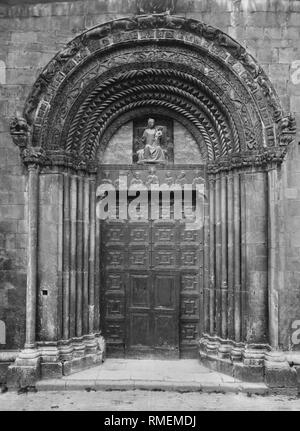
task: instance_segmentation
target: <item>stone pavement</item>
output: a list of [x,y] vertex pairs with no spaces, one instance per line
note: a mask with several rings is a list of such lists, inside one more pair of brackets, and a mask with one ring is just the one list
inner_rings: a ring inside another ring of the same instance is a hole
[[120,359],[107,359],[102,365],[56,380],[43,380],[37,383],[37,391],[70,390],[132,390],[136,389],[141,390],[155,390],[185,392],[232,392],[237,393],[239,392],[257,394],[264,394],[268,393],[268,389],[264,383],[249,383],[243,382],[226,375],[212,371],[200,364],[198,360],[150,360]]
[[55,392],[49,391],[19,395],[15,392],[8,392],[4,394],[0,394],[0,411],[111,411],[253,411],[266,411],[275,410],[300,411],[300,399],[283,396],[265,396],[228,393],[224,394],[218,393],[201,393],[197,392],[187,393],[152,391],[130,390],[132,391],[99,391],[95,392],[77,391],[63,391]]

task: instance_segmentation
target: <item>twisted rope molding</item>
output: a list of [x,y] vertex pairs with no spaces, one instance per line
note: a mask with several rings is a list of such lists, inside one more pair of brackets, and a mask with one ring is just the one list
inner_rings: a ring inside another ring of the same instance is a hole
[[[193,102],[196,105],[200,105],[203,110],[208,114],[220,137],[221,146],[222,150],[221,154],[223,155],[227,154],[230,143],[229,138],[226,136],[231,134],[230,133],[225,122],[220,123],[214,119],[214,115],[210,109],[200,102],[197,98],[182,90],[166,85],[149,84],[135,87],[121,92],[113,96],[100,105],[97,106],[97,108],[93,114],[89,119],[88,123],[81,138],[81,154],[83,155],[85,151],[85,147],[88,143],[90,136],[94,134],[93,132],[97,126],[99,117],[102,111],[106,109],[112,104],[122,98],[126,98],[129,96],[141,93],[141,97],[145,96],[142,93],[149,93],[157,91],[161,92],[163,98],[168,97],[165,95],[175,94]],[[199,113],[199,116],[208,130],[211,130],[211,126],[204,116]]]
[[[201,117],[201,123],[198,118],[199,113],[197,109],[192,109],[189,105],[184,103],[179,99],[169,95],[164,95],[164,102],[169,103],[169,107],[172,105],[175,111],[180,113],[193,122],[196,127],[200,130],[206,144],[209,148],[207,152],[215,155],[215,156],[219,155],[218,146],[218,141],[213,129],[206,120],[204,116]],[[126,99],[119,101],[114,105],[110,106],[101,116],[92,130],[89,141],[88,147],[83,149],[82,154],[90,154],[93,147],[105,130],[102,130],[102,127],[107,127],[108,121],[115,116],[113,115],[126,106],[136,102],[137,97],[131,96]],[[149,100],[154,100],[152,92],[150,93],[148,99],[145,94],[139,96],[145,103]],[[161,98],[155,100],[161,101]],[[111,124],[110,120],[108,124]]]
[[[156,29],[163,30],[180,30],[193,35],[199,36],[215,46],[218,46],[232,56],[236,61],[240,62],[254,81],[259,76],[263,77],[272,92],[274,92],[271,83],[263,70],[256,61],[246,50],[241,44],[220,30],[194,19],[175,16],[149,15],[149,16],[123,18],[98,25],[86,31],[67,44],[53,59],[58,65],[58,71],[67,60],[76,56],[81,49],[87,45],[87,41],[101,39],[112,36],[114,33],[122,31],[122,33],[133,30],[144,30],[151,29],[155,31]],[[50,84],[54,79],[55,73],[50,80]],[[199,47],[197,43],[193,42],[192,45]],[[215,52],[208,52],[212,55],[216,56]],[[113,40],[111,40],[114,46],[117,43]],[[280,109],[280,104],[278,99],[278,109]],[[246,81],[245,84],[251,90]],[[47,66],[42,73],[46,71]]]
[[[146,69],[148,70],[138,71],[134,70],[112,78],[106,81],[90,94],[90,95],[81,106],[72,124],[69,132],[67,148],[71,148],[74,143],[74,138],[80,138],[82,130],[92,110],[96,109],[96,104],[91,101],[93,97],[98,96],[99,92],[103,91],[103,99],[111,92],[107,90],[108,86],[117,82],[117,85],[120,86],[120,81],[124,83],[125,80],[129,78],[146,77],[149,79],[149,75],[159,76],[162,75],[174,78],[175,75],[182,79],[186,79],[199,87],[205,88],[206,92],[210,93],[216,99],[217,99],[221,108],[227,115],[231,124],[231,128],[233,135],[233,145],[234,151],[238,151],[239,147],[239,137],[236,129],[235,124],[230,112],[224,106],[218,95],[204,85],[196,78],[185,73],[172,70],[168,70]],[[222,124],[222,115],[219,110],[209,98],[200,94],[202,99],[213,111],[213,115],[218,118],[219,122]],[[193,95],[199,95],[199,89],[191,87],[186,83],[175,81],[179,88],[188,88]],[[225,152],[225,138],[223,138],[222,146],[223,148],[223,155]],[[224,123],[220,128],[224,127]],[[80,119],[81,114],[83,118]]]
[[[203,95],[199,94],[199,88],[203,89],[213,98],[215,98],[220,106],[220,110],[229,117],[229,122],[234,132],[234,147],[237,151],[239,147],[239,140],[234,121],[229,110],[225,106],[218,95],[210,89],[202,82],[196,78],[185,73],[166,69],[149,69],[142,71],[131,71],[123,75],[124,80],[133,78],[137,81],[139,77],[149,79],[149,75],[153,75],[157,77],[164,75],[168,78],[173,78],[172,74],[179,78],[175,83],[176,87],[184,88],[186,84],[182,80],[189,80],[196,88],[189,86],[187,88],[189,92],[200,97],[206,97]],[[91,103],[93,98],[104,89],[104,98],[110,94],[105,92],[105,87],[112,84],[113,78],[104,83],[94,91],[90,95],[79,110],[74,124],[69,133],[70,139],[78,130],[76,121],[83,111],[85,121],[89,117],[88,108]],[[119,80],[122,81],[122,76],[114,78],[114,81],[117,81],[117,85],[120,86]],[[216,115],[218,115],[219,110],[215,108]],[[210,98],[205,98],[206,103]],[[210,101],[211,106],[215,105]],[[143,78],[141,82],[144,82]],[[126,81],[125,83],[122,85],[126,85]],[[93,105],[94,109],[95,105]]]
[[106,117],[102,119],[102,125],[100,127],[96,137],[95,135],[95,143],[89,153],[91,160],[95,157],[101,136],[105,131],[106,128],[119,116],[126,112],[140,107],[151,106],[163,107],[172,110],[188,119],[190,121],[200,130],[205,142],[207,148],[209,160],[214,160],[214,152],[212,144],[209,136],[205,130],[196,118],[191,114],[187,112],[183,109],[171,103],[155,99],[150,99],[150,100],[135,102],[126,105],[116,110],[116,112],[111,111],[107,113]]

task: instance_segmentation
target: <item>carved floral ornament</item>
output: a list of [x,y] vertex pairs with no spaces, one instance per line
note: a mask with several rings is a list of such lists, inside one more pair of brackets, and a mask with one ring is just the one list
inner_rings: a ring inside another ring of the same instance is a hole
[[20,148],[25,162],[40,160],[40,164],[69,166],[78,169],[94,170],[97,151],[107,143],[107,132],[122,121],[128,121],[132,113],[163,111],[165,115],[176,116],[188,125],[198,144],[204,160],[216,169],[229,169],[234,166],[257,165],[283,159],[288,144],[292,141],[295,134],[295,121],[291,114],[285,116],[273,87],[262,69],[240,44],[219,30],[196,20],[167,14],[157,14],[125,18],[100,25],[78,36],[51,60],[36,81],[24,107],[24,118],[14,119],[11,124],[11,133],[14,141]]

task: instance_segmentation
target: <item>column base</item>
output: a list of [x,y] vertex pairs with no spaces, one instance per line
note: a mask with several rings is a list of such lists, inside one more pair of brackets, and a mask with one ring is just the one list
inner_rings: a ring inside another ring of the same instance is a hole
[[265,380],[266,384],[276,392],[277,391],[281,393],[283,389],[289,394],[293,393],[297,395],[298,391],[297,372],[295,368],[290,366],[284,354],[278,351],[268,352],[265,356]]
[[41,368],[40,370],[41,358],[38,349],[33,348],[31,349],[26,349],[22,350],[18,356],[13,364],[8,367],[7,378],[7,387],[10,388],[18,388],[16,389],[35,387],[36,381],[40,379],[41,375]]
[[243,381],[252,382],[264,382],[270,389],[274,393],[280,393],[297,394],[297,373],[295,368],[290,366],[283,352],[272,351],[269,345],[261,344],[249,344],[239,343],[229,340],[225,340],[215,336],[204,335],[199,342],[199,354],[201,362],[210,369],[226,374]]
[[[50,342],[38,343],[36,348],[22,350],[17,357],[14,363],[8,367],[6,379],[8,388],[15,389],[28,388],[35,387],[37,381],[41,379],[50,379],[59,378],[101,364],[105,359],[105,341],[102,336],[94,335],[89,335],[80,339],[55,342]],[[77,348],[80,343],[80,349]]]

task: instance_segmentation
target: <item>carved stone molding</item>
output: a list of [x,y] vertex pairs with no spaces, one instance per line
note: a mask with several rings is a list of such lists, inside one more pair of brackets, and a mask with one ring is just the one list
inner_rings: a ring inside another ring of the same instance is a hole
[[[226,169],[231,166],[263,165],[271,160],[279,163],[283,159],[286,147],[293,139],[295,128],[290,116],[284,118],[278,98],[270,81],[252,56],[237,42],[220,30],[196,20],[168,14],[156,13],[115,20],[95,27],[78,36],[51,60],[37,80],[25,104],[24,119],[12,121],[11,131],[14,142],[21,148],[25,164],[34,159],[48,166],[54,165],[67,166],[81,170],[89,170],[95,160],[97,151],[106,141],[107,130],[130,112],[139,109],[165,109],[180,116],[197,130],[205,147],[202,152],[211,165],[213,170]],[[174,11],[175,2],[148,2],[152,12],[164,9]],[[44,153],[30,155],[24,150],[28,148],[43,148]],[[140,1],[139,12],[143,9]],[[239,154],[239,161],[234,157]]]

